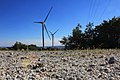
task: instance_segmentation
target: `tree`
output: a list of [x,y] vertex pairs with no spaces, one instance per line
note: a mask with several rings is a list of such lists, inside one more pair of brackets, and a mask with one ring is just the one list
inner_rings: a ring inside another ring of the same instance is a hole
[[82,32],[81,28],[82,28],[80,24],[79,24],[73,29],[72,33],[73,41],[72,39],[74,47],[75,48],[80,48],[81,46],[81,42],[82,34],[81,36]]
[[82,47],[81,46],[81,40],[82,36],[81,33],[82,35],[82,30],[80,29],[81,27],[81,25],[79,24],[73,29],[72,34],[72,35],[67,36],[69,37],[63,37],[61,41],[59,42],[61,43],[66,46],[64,47],[68,49],[74,49]]
[[117,48],[118,46],[118,42],[120,31],[120,17],[113,17],[112,19],[107,21],[105,20],[98,26],[96,26],[96,32],[98,36],[96,37],[98,41],[99,45],[98,47],[103,48]]
[[30,45],[28,45],[28,49],[33,51],[34,50],[38,50],[38,47],[36,45],[32,44]]
[[85,43],[84,41],[84,47],[87,48],[93,48],[94,44],[93,46],[93,41],[95,34],[94,36],[94,32],[93,25],[94,27],[93,23],[89,22],[86,26],[85,32],[84,35],[84,39]]
[[64,44],[66,49],[68,45],[68,38],[64,36],[60,42],[63,46]]
[[17,42],[11,47],[15,50],[22,50],[22,49],[26,50],[27,49],[27,45],[20,43],[22,42]]

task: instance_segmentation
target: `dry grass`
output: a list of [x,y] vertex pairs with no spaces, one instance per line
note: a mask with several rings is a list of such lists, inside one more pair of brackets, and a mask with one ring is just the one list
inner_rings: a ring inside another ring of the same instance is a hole
[[24,59],[23,61],[22,59],[21,65],[22,67],[26,67],[32,63],[33,62],[29,59]]
[[34,61],[38,59],[38,56],[34,54],[27,54],[25,57],[27,58],[23,59],[22,59],[21,63],[22,67],[26,67],[34,62]]

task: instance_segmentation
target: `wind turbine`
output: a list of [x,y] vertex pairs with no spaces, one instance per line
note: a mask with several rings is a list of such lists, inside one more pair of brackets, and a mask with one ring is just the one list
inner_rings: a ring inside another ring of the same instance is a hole
[[57,32],[59,29],[57,30],[53,33],[49,31],[51,33],[52,39],[52,48],[54,48],[54,36]]
[[52,9],[52,6],[48,13],[46,17],[43,22],[35,22],[33,23],[38,23],[42,25],[42,37],[43,47],[44,49],[44,29],[45,29],[50,40],[52,39],[50,37],[46,26],[45,23]]

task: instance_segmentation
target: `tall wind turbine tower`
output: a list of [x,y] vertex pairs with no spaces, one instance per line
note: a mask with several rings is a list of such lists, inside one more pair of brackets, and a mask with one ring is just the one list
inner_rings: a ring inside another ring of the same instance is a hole
[[54,36],[57,32],[59,29],[57,30],[53,33],[49,31],[51,33],[52,39],[52,48],[54,48]]
[[42,39],[43,49],[44,47],[44,29],[45,29],[50,40],[51,40],[51,39],[48,32],[47,28],[45,23],[52,9],[52,6],[48,13],[45,19],[43,20],[45,21],[39,22],[35,22],[33,23],[38,23],[42,25]]

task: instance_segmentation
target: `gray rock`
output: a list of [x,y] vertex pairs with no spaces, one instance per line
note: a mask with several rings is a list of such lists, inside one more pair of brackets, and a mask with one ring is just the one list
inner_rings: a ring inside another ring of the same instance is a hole
[[98,78],[101,78],[102,76],[103,75],[99,75]]
[[76,79],[71,77],[67,80],[74,80]]
[[82,80],[80,78],[76,78],[76,80]]
[[117,61],[116,60],[114,57],[110,57],[110,59],[108,61],[109,64],[113,64]]

